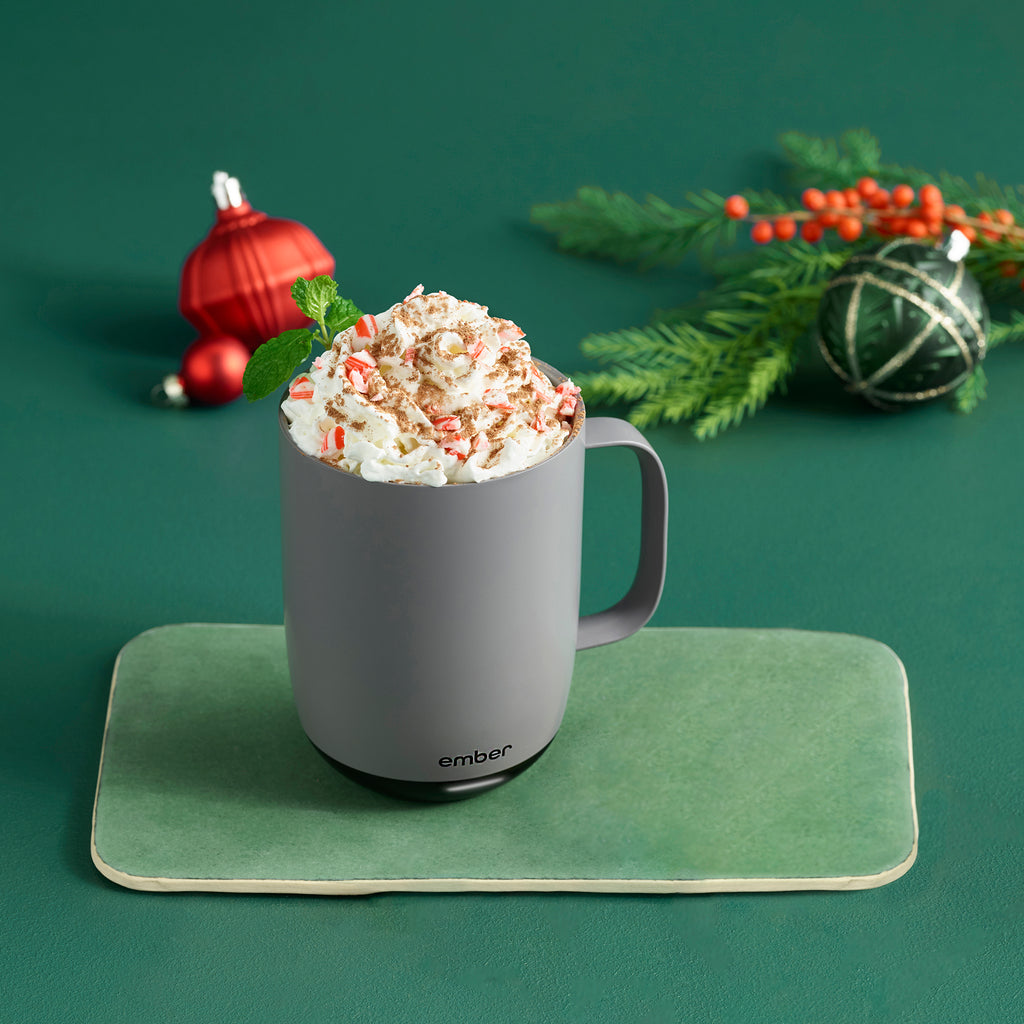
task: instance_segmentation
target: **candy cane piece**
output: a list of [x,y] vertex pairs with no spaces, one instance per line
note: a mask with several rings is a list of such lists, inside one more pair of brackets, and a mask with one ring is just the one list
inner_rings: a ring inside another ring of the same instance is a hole
[[447,453],[456,457],[460,462],[465,460],[469,454],[470,446],[469,442],[456,433],[454,436],[446,440],[442,446]]
[[371,314],[364,314],[357,322],[355,326],[355,331],[357,336],[368,339],[374,337],[378,332],[378,326],[375,316]]
[[305,376],[300,376],[293,381],[289,388],[289,397],[294,400],[312,400],[314,392],[314,388],[310,379]]
[[347,371],[354,371],[367,375],[371,370],[377,366],[377,362],[370,352],[363,350],[352,354],[345,359],[344,366]]
[[493,388],[489,388],[484,391],[482,398],[485,405],[492,408],[504,411],[513,411],[514,407],[510,401],[508,395],[504,390]]
[[404,351],[402,362],[404,366],[413,366],[414,364],[416,352],[415,346],[410,346]]
[[435,428],[442,431],[449,432],[457,432],[461,427],[461,419],[457,416],[449,415],[447,416],[441,416],[436,418],[432,421]]
[[367,376],[357,371],[350,371],[346,376],[356,392],[364,395],[368,393],[368,385]]
[[347,357],[344,364],[346,371],[346,375],[353,388],[359,393],[366,394],[368,389],[368,380],[376,367],[376,361],[372,355],[365,351],[359,351]]
[[581,389],[573,384],[569,381],[564,381],[555,388],[555,394],[561,398],[561,403],[558,409],[558,416],[568,417],[573,415],[575,411],[577,403],[577,397],[580,393]]
[[523,331],[516,325],[510,321],[504,320],[499,320],[500,326],[498,333],[499,339],[504,342],[513,342],[525,336]]
[[482,339],[476,339],[469,349],[470,356],[475,360],[481,356],[485,350],[486,346]]
[[327,431],[322,441],[320,449],[320,454],[328,454],[336,452],[343,451],[345,442],[345,434],[344,429],[340,426],[335,426]]
[[530,425],[532,428],[540,433],[546,432],[547,426],[540,413],[537,413],[534,419]]
[[406,296],[403,302],[407,302],[411,299],[420,295],[423,294],[424,288],[423,284],[419,284],[410,294]]

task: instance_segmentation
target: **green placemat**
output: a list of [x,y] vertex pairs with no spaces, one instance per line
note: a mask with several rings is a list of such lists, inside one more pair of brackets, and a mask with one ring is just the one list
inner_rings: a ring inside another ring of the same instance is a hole
[[648,629],[623,642],[579,653],[567,714],[558,737],[536,765],[507,785],[468,801],[439,805],[402,802],[364,790],[330,769],[306,740],[293,709],[281,626],[174,625],[145,632],[124,646],[115,666],[94,811],[91,855],[100,872],[121,885],[137,889],[354,894],[392,890],[564,890],[610,892],[673,892],[867,888],[903,875],[916,856],[917,834],[906,676],[890,648],[862,637],[788,630]]

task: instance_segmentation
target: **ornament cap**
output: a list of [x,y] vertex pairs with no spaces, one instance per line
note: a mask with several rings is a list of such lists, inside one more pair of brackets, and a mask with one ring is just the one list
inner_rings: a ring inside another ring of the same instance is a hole
[[219,210],[223,210],[240,207],[246,202],[240,186],[238,179],[223,171],[216,171],[213,175],[211,191]]
[[149,397],[154,404],[164,408],[184,408],[190,403],[184,388],[184,383],[180,375],[176,373],[165,375],[160,383],[154,386]]
[[941,247],[947,258],[952,262],[960,262],[967,254],[970,248],[970,241],[964,233],[959,230],[954,229],[945,244]]
[[232,230],[236,228],[248,227],[259,222],[268,219],[266,214],[253,208],[248,201],[244,200],[239,206],[226,208],[217,210],[215,223],[210,233],[219,233],[225,230]]

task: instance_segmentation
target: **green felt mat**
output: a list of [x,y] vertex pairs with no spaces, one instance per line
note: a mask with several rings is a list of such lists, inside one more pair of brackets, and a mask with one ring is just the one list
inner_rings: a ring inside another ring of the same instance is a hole
[[403,802],[364,790],[329,768],[304,737],[292,706],[281,626],[177,625],[150,630],[125,645],[115,667],[94,812],[92,854],[99,871],[120,884],[136,889],[353,894],[392,890],[569,890],[603,892],[672,892],[863,888],[885,884],[907,871],[916,855],[917,832],[906,679],[901,663],[888,647],[862,637],[788,630],[646,629],[626,641],[580,653],[563,729],[538,763],[504,787],[462,802],[438,805]]

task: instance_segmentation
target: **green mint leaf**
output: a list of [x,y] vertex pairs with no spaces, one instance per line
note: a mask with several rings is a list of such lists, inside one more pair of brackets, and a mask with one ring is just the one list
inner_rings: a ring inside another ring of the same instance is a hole
[[329,306],[337,298],[337,285],[329,276],[321,275],[309,281],[299,277],[292,287],[291,293],[302,313],[318,323],[322,324]]
[[250,358],[243,375],[243,392],[250,402],[266,397],[286,383],[296,368],[310,355],[313,335],[309,330],[302,328],[285,331],[280,335],[265,342],[257,348]]
[[356,323],[363,314],[361,310],[357,307],[350,300],[336,297],[332,302],[326,317],[325,324],[328,335],[332,340],[334,335],[347,329]]
[[307,293],[310,282],[302,277],[298,277],[292,285],[290,292],[293,299],[301,312],[308,317],[312,318],[307,310]]

